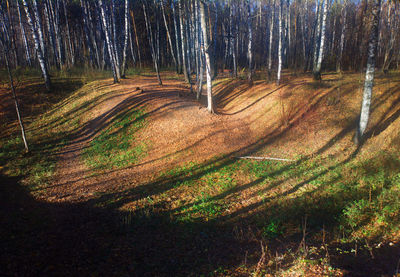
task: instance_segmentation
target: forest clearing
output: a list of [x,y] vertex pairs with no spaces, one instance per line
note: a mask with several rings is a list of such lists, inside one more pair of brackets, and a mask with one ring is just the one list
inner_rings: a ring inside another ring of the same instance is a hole
[[[355,272],[361,276],[375,270],[378,275],[396,264],[397,247],[388,244],[398,242],[398,184],[399,97],[400,74],[381,75],[376,80],[377,99],[373,109],[370,139],[359,149],[352,142],[360,94],[359,74],[343,77],[329,73],[323,83],[313,81],[309,76],[288,77],[287,85],[278,85],[256,80],[251,88],[246,81],[220,77],[214,84],[217,111],[215,115],[209,114],[203,104],[197,102],[186,85],[173,74],[164,74],[164,86],[159,86],[155,74],[146,73],[131,77],[114,86],[109,79],[90,82],[71,92],[69,96],[53,105],[46,113],[27,119],[28,139],[34,146],[30,155],[24,155],[20,138],[2,137],[2,160],[7,164],[3,170],[10,176],[25,175],[20,186],[14,183],[17,179],[4,179],[11,184],[3,188],[4,203],[8,205],[6,225],[23,237],[32,234],[39,236],[32,242],[25,241],[18,252],[3,252],[4,267],[16,272],[25,272],[21,265],[33,259],[38,274],[44,270],[75,273],[108,273],[118,275],[133,271],[139,274],[149,272],[155,275],[187,275],[210,271],[217,275],[245,275],[255,271],[261,255],[260,242],[267,252],[265,270],[289,275],[292,263],[317,275],[320,270],[339,276],[360,259],[362,267],[355,267]],[[2,110],[13,112],[10,94],[2,90]],[[247,155],[291,159],[286,161],[236,159]],[[301,249],[303,221],[307,222],[305,249]],[[36,102],[24,106],[24,114],[35,113]],[[363,248],[366,242],[372,245],[375,259]],[[345,254],[359,245],[361,255]],[[326,269],[327,253],[335,269]],[[50,239],[41,249],[35,250],[39,241]],[[30,251],[44,251],[35,260]],[[21,85],[21,92],[34,89]],[[61,77],[57,82],[75,82]],[[55,268],[47,269],[47,258]],[[327,245],[328,251],[322,241],[323,231]],[[64,246],[64,236],[72,243]],[[16,246],[11,239],[5,246]],[[15,209],[10,220],[10,207]],[[364,267],[367,260],[372,267]],[[383,248],[375,248],[380,242]],[[42,99],[49,97],[44,93]]]
[[0,4],[0,275],[9,276],[391,276],[400,276],[400,35],[400,2],[376,0],[355,1],[303,0],[286,1],[242,0],[220,1],[193,0],[113,1],[6,0]]

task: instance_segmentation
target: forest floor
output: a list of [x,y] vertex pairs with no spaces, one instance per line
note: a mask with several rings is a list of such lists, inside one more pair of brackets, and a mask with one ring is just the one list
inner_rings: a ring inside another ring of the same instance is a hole
[[[209,114],[206,109],[205,92],[200,103],[178,76],[168,72],[162,75],[163,86],[158,85],[156,77],[150,73],[141,73],[113,85],[110,79],[83,83],[78,79],[55,79],[53,93],[40,93],[40,80],[20,85],[18,91],[27,125],[28,139],[32,143],[30,155],[22,155],[19,137],[10,136],[17,128],[13,119],[12,102],[5,88],[1,90],[1,140],[2,200],[1,218],[4,223],[0,233],[8,241],[2,241],[1,268],[9,275],[66,274],[161,276],[246,276],[250,275],[313,276],[391,276],[399,272],[400,247],[399,215],[400,177],[399,169],[400,123],[400,74],[377,75],[370,123],[365,143],[357,147],[351,142],[361,103],[363,76],[359,74],[324,74],[322,82],[314,82],[310,76],[286,73],[281,87],[256,78],[252,87],[244,80],[221,75],[214,81],[216,114]],[[238,159],[246,156],[281,158],[289,161]]]

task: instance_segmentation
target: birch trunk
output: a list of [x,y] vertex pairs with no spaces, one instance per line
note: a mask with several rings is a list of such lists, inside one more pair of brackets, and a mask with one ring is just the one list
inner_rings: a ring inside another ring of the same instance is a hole
[[269,29],[269,40],[268,45],[269,43],[268,54],[268,78],[270,81],[271,77],[272,61],[272,49],[273,35],[275,16],[275,0],[274,0],[271,7],[271,17]]
[[117,66],[116,65],[115,53],[113,47],[112,40],[111,42],[110,34],[106,18],[105,9],[102,0],[98,0],[99,2],[100,10],[101,14],[101,18],[103,25],[103,30],[105,35],[108,52],[110,60],[111,67],[113,74],[114,79],[114,83],[118,83],[120,78],[119,74],[119,70]]
[[68,18],[67,14],[66,1],[62,1],[63,5],[64,12],[64,16],[66,24],[66,29],[68,44],[70,57],[71,59],[71,65],[74,65],[75,63],[74,51],[71,40],[71,37],[69,25]]
[[29,66],[32,66],[31,58],[30,53],[29,44],[28,44],[26,35],[24,26],[22,22],[19,1],[15,1],[17,2],[17,8],[19,20],[21,33],[21,37],[24,45],[25,51],[26,60]]
[[346,26],[347,22],[346,23],[347,11],[347,0],[345,0],[342,9],[342,24],[340,40],[338,57],[336,69],[337,72],[341,72],[342,68],[343,51],[344,47],[345,39]]
[[233,70],[233,75],[236,79],[237,75],[237,60],[235,48],[235,31],[234,26],[233,28],[234,23],[232,23],[233,19],[233,11],[232,0],[230,3],[230,18],[229,22],[230,28],[230,45],[232,54]]
[[188,72],[187,63],[186,47],[186,43],[185,28],[183,22],[183,0],[179,0],[179,13],[180,27],[181,39],[182,59],[183,69],[184,73],[185,81],[190,84],[191,83],[190,76]]
[[44,40],[42,23],[38,7],[37,2],[36,0],[33,0],[33,4],[34,18],[35,18],[34,22],[33,22],[36,27],[39,41],[41,50],[42,50],[43,57],[46,64],[47,66],[47,48],[46,48]]
[[182,67],[181,56],[179,46],[179,37],[178,28],[176,20],[176,18],[175,5],[174,0],[172,2],[172,9],[173,15],[172,13],[173,18],[175,34],[175,42],[177,55],[178,69],[178,74],[181,74],[182,72]]
[[145,21],[147,31],[148,35],[149,42],[151,50],[152,57],[154,65],[157,75],[159,85],[162,85],[162,81],[160,77],[158,61],[157,56],[157,54],[155,53],[153,36],[152,31],[151,24],[149,21],[146,9],[146,5],[144,1],[143,4],[143,6]]
[[373,0],[372,15],[372,24],[370,36],[369,41],[367,66],[365,79],[364,86],[363,97],[360,115],[360,119],[356,133],[355,138],[355,143],[357,144],[361,143],[363,135],[365,131],[368,124],[372,94],[372,91],[374,83],[374,79],[376,56],[377,48],[379,36],[379,28],[380,14],[381,0]]
[[31,29],[32,36],[34,41],[35,48],[42,73],[45,81],[45,85],[47,90],[50,91],[51,87],[51,82],[50,77],[47,66],[42,49],[37,29],[35,24],[30,13],[29,8],[29,7],[26,0],[23,0],[23,4],[24,8],[27,18],[28,23]]
[[[6,66],[8,72],[9,80],[16,110],[18,121],[21,129],[21,133],[24,144],[25,150],[27,152],[29,152],[29,149],[25,133],[24,125],[20,111],[18,100],[16,96],[16,94],[12,75],[9,60],[9,50],[8,41],[4,38],[2,34],[0,34],[0,40],[1,44],[3,44],[4,51],[4,55]],[[7,33],[7,32],[4,20],[2,23],[2,28],[3,34]]]
[[277,79],[276,84],[278,85],[280,84],[282,65],[282,42],[283,26],[282,22],[283,4],[283,0],[280,1],[279,14],[279,36],[278,41],[279,39],[278,46],[278,64]]
[[328,8],[327,0],[323,0],[323,10],[322,21],[321,32],[319,48],[318,53],[318,57],[316,65],[313,73],[314,75],[314,79],[317,80],[321,80],[321,68],[323,56],[324,46],[325,42],[326,24]]
[[128,6],[129,1],[127,0],[125,0],[125,3],[124,8],[125,6],[124,15],[124,38],[123,57],[122,67],[121,72],[121,77],[124,78],[125,78],[126,65],[127,52],[128,42],[129,29],[128,28],[129,24],[128,19],[128,14],[129,4]]
[[139,42],[137,32],[135,20],[134,14],[132,10],[131,9],[130,14],[131,16],[134,29],[136,45],[137,45],[138,57],[140,69],[142,67],[141,54]]
[[205,5],[201,0],[200,2],[200,3],[201,26],[203,35],[203,49],[206,62],[206,66],[207,84],[207,97],[208,105],[207,109],[209,113],[214,113],[213,101],[212,88],[211,69],[211,65],[209,52],[209,48],[207,30],[205,15]]
[[163,0],[162,0],[160,6],[161,4],[162,13],[165,27],[167,34],[169,44],[171,52],[171,54],[177,73],[178,71],[178,65],[176,60],[172,43],[172,41],[168,25],[166,18],[164,6]]
[[249,84],[252,84],[253,80],[253,65],[252,46],[253,35],[252,32],[252,16],[251,11],[250,0],[247,0],[248,18],[247,25],[248,23],[248,54],[247,52],[248,58],[248,80]]

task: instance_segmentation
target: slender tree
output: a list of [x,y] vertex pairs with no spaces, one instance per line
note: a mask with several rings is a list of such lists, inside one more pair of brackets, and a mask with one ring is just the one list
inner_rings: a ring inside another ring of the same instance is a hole
[[252,17],[250,0],[247,0],[248,18],[247,25],[248,23],[248,53],[247,51],[248,59],[248,80],[249,84],[252,84],[253,80],[253,57],[252,48],[253,38],[252,21]]
[[121,73],[121,77],[124,78],[125,78],[126,65],[127,53],[128,44],[129,30],[129,16],[128,18],[129,10],[129,1],[127,0],[125,0],[124,11],[124,40],[123,55],[123,59]]
[[[41,27],[40,21],[35,17],[35,21],[33,20],[30,12],[29,9],[28,3],[24,0],[23,1],[23,3],[25,12],[31,31],[35,46],[35,51],[36,49],[37,56],[45,82],[46,89],[49,90],[51,89],[51,83],[50,76],[48,70],[47,64],[44,57],[45,56],[43,52],[42,51],[43,49],[40,42],[38,31],[36,27],[37,25],[39,30]],[[44,41],[43,44],[44,46]]]
[[21,133],[24,144],[25,150],[27,152],[29,152],[29,149],[25,133],[25,130],[20,110],[18,101],[15,90],[13,78],[10,66],[9,57],[9,48],[10,50],[9,40],[5,38],[5,36],[8,32],[7,28],[5,24],[4,15],[3,15],[0,10],[0,14],[3,18],[0,19],[1,20],[0,25],[1,23],[0,30],[1,30],[0,35],[0,44],[2,45],[5,62],[8,74],[11,90],[14,101],[16,111],[19,124],[21,129]]
[[283,0],[280,1],[279,12],[279,28],[278,47],[278,63],[277,80],[276,82],[278,86],[280,83],[282,66],[282,46],[283,28],[282,20],[283,14],[282,16],[283,10]]
[[372,96],[372,91],[374,83],[374,79],[377,47],[379,36],[379,26],[381,6],[381,0],[373,0],[372,13],[372,20],[371,31],[369,40],[368,53],[368,57],[367,66],[364,84],[363,96],[360,115],[360,118],[355,137],[355,143],[358,144],[361,142],[362,138],[368,124],[369,118],[370,108]]
[[207,100],[208,104],[207,109],[210,113],[214,113],[213,100],[212,87],[211,68],[211,64],[209,52],[209,48],[207,30],[205,10],[205,5],[203,1],[200,1],[200,7],[201,25],[203,37],[203,41],[202,39],[203,44],[202,48],[204,52],[205,60],[206,71],[207,81]]
[[104,6],[102,0],[98,0],[99,2],[100,10],[101,14],[101,18],[103,25],[103,29],[106,40],[107,47],[112,70],[114,79],[114,83],[118,83],[120,78],[119,68],[117,67],[116,63],[115,52],[113,48],[113,44],[111,41],[109,26],[107,22],[107,20]]
[[314,79],[316,80],[320,80],[321,78],[321,68],[323,55],[325,40],[326,23],[327,19],[328,5],[327,0],[322,0],[323,12],[322,17],[321,30],[320,37],[319,46],[320,47],[314,46],[318,48],[317,55],[316,63],[313,71]]

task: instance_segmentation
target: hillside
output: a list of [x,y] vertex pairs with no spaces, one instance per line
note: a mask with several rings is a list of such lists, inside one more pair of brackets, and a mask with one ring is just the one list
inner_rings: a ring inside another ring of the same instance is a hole
[[[147,276],[197,276],[201,274],[215,276],[279,275],[284,276],[370,276],[393,275],[398,273],[400,226],[400,160],[399,156],[400,136],[400,73],[377,74],[370,120],[365,142],[358,147],[352,142],[360,108],[364,76],[359,74],[325,74],[322,81],[313,81],[311,76],[285,73],[280,87],[256,77],[252,87],[245,80],[219,76],[214,82],[216,114],[208,114],[204,102],[198,102],[181,79],[171,73],[162,74],[163,86],[158,85],[156,75],[149,73],[129,76],[116,85],[109,79],[87,82],[62,78],[55,85],[54,94],[42,93],[33,96],[46,100],[46,107],[31,102],[29,93],[38,91],[34,84],[29,88],[27,82],[19,85],[32,153],[24,156],[17,128],[13,123],[12,102],[5,87],[1,89],[2,133],[0,143],[0,169],[5,183],[2,194],[5,207],[0,213],[4,225],[0,234],[8,241],[2,241],[1,267],[8,273],[25,274],[50,273],[130,275]],[[275,158],[284,160],[240,159],[247,156]],[[27,272],[26,263],[35,263],[37,272]],[[37,240],[46,240],[38,249]]]

